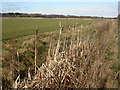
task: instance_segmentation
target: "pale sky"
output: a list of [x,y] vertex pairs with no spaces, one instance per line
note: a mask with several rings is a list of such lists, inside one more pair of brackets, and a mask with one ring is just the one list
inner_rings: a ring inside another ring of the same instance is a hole
[[96,16],[113,17],[117,17],[118,13],[118,1],[120,0],[25,0],[27,1],[21,0],[2,0],[2,12],[14,12],[29,13],[33,13],[50,14],[55,14],[70,15],[87,16]]
[[118,2],[120,0],[0,0],[3,2]]

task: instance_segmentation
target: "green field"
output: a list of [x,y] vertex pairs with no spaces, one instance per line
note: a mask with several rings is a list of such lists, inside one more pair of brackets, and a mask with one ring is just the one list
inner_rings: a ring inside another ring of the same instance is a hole
[[91,20],[92,19],[87,20],[83,19],[49,19],[33,18],[3,18],[2,21],[2,36],[3,40],[6,39],[8,39],[14,37],[21,36],[29,34],[34,34],[35,29],[37,28],[41,31],[40,32],[44,33],[42,32],[48,32],[56,30],[58,30],[59,26],[59,21],[61,21],[63,25],[68,25],[66,24],[72,25],[76,23],[81,24],[85,24],[87,25],[93,23],[93,21],[99,21],[99,19],[95,19]]

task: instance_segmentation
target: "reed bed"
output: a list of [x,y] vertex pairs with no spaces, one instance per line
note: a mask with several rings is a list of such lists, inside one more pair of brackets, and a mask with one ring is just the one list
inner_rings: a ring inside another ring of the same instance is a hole
[[[115,28],[111,26],[113,25],[112,21],[107,21],[105,22],[97,23],[93,25],[85,26],[76,24],[72,26],[66,25],[68,26],[62,26],[60,23],[60,27],[59,34],[57,42],[53,40],[54,41],[50,41],[47,59],[45,63],[44,63],[39,67],[36,65],[37,70],[35,75],[33,77],[31,74],[29,69],[28,74],[28,78],[21,82],[16,84],[16,82],[14,83],[16,88],[117,88],[118,86],[118,78],[117,80],[118,73],[114,72],[111,68],[111,62],[110,58],[107,57],[106,53],[110,50],[110,44],[115,38],[113,34],[113,33],[117,32],[112,30]],[[51,34],[54,35],[54,34],[55,33]],[[18,79],[19,78],[15,79],[18,80]]]

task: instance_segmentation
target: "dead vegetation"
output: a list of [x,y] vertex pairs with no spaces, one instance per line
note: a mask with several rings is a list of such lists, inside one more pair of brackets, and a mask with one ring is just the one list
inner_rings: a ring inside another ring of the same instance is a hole
[[[118,47],[117,42],[118,38],[117,31],[117,25],[115,20],[107,20],[102,22],[91,25],[85,26],[76,24],[72,26],[62,26],[60,23],[60,29],[58,34],[53,32],[51,36],[52,40],[51,42],[50,40],[47,58],[46,62],[42,64],[39,68],[36,64],[37,71],[35,75],[33,76],[30,71],[29,69],[27,78],[20,82],[19,81],[19,74],[18,76],[14,83],[14,88],[117,88],[119,84],[118,82],[119,74],[119,70],[114,72],[113,67],[113,63],[117,62],[117,52]],[[58,35],[59,35],[57,40],[52,37],[56,37]]]

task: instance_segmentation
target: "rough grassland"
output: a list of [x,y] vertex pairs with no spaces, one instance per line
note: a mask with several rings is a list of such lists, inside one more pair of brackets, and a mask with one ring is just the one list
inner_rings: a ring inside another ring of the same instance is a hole
[[[104,19],[47,19],[42,19],[38,18],[38,19],[33,18],[29,19],[24,18],[18,19],[20,18],[11,18],[5,19],[4,17],[3,22],[3,38],[8,40],[3,40],[2,49],[2,71],[3,89],[11,88],[16,87],[22,88],[26,86],[30,88],[37,87],[35,88],[56,87],[67,87],[86,88],[90,87],[95,88],[114,88],[118,86],[119,76],[120,66],[119,68],[117,64],[118,56],[117,58],[118,52],[118,45],[117,20],[111,19],[110,20]],[[36,26],[40,32],[46,32],[38,34],[37,43],[37,52],[38,50],[37,59],[37,67],[38,71],[35,75],[34,68],[35,46],[35,35],[34,35]],[[60,28],[59,27],[59,21],[61,21],[64,27],[62,31],[61,36],[59,33]],[[54,59],[58,59],[56,64],[54,67]],[[29,79],[28,75],[29,73],[32,79]],[[69,30],[67,24],[71,25]],[[13,38],[12,37],[21,36],[22,37]],[[38,74],[40,69],[42,74]],[[34,34],[25,36],[24,35],[32,33],[30,34]],[[73,28],[73,25],[76,25],[76,28]],[[55,70],[51,69],[55,67]],[[52,72],[54,75],[56,76],[52,76]],[[42,75],[39,79],[39,75]],[[19,80],[16,80],[18,76]],[[78,23],[78,26],[75,24]],[[60,45],[58,42],[60,41]],[[63,68],[62,70],[62,66],[64,66]],[[13,39],[8,39],[9,38]],[[59,37],[60,36],[60,40]],[[17,85],[16,82],[17,81]]]

